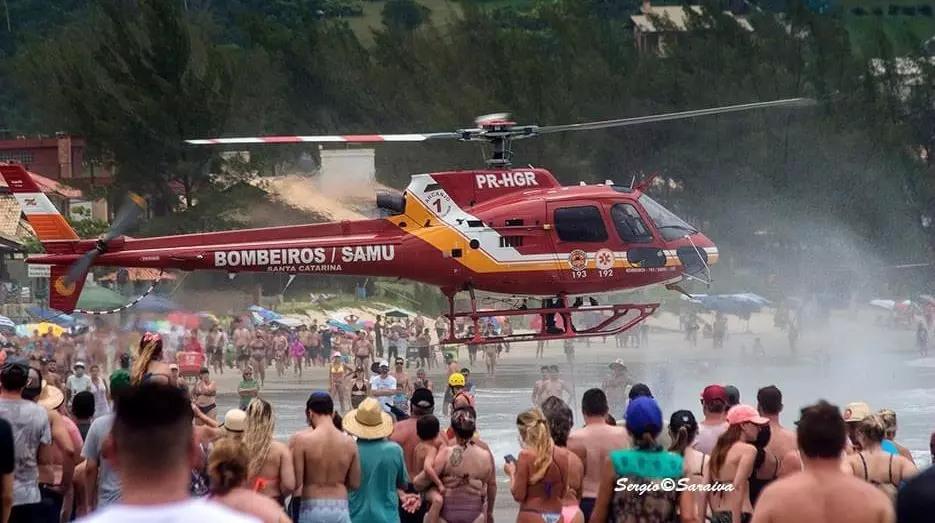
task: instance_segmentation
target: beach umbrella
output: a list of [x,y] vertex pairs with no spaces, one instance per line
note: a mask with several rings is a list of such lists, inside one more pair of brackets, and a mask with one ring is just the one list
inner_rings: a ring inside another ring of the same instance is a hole
[[893,300],[873,300],[869,302],[871,306],[889,311],[893,311],[897,303]]
[[197,316],[206,322],[219,324],[220,322],[219,318],[215,315],[209,312],[203,311],[197,313]]
[[381,315],[386,317],[401,318],[406,318],[416,316],[416,314],[403,309],[397,308],[389,309],[380,313]]
[[328,326],[343,332],[348,333],[355,333],[357,329],[350,325],[346,323],[333,320],[328,320],[326,323]]
[[273,321],[282,317],[282,315],[270,310],[255,305],[249,307],[248,311],[255,314],[261,318],[265,322]]
[[57,337],[68,330],[56,324],[45,322],[37,323],[21,325],[18,325],[14,328],[18,336],[31,336],[34,331],[38,331],[41,336],[47,332],[51,331],[52,335]]
[[60,325],[64,327],[69,327],[75,324],[76,320],[73,316],[65,314],[56,310],[43,307],[30,307],[26,309],[27,314],[41,321],[46,321]]
[[85,286],[77,302],[76,308],[82,309],[95,310],[112,309],[120,307],[131,301],[129,299],[112,290],[99,286]]
[[0,315],[0,330],[6,330],[15,331],[16,324],[12,320],[5,316]]
[[141,312],[168,313],[180,310],[184,308],[179,305],[164,297],[150,294],[141,299],[134,307],[137,310]]
[[167,319],[170,323],[182,326],[187,329],[198,328],[201,324],[202,319],[198,315],[182,312],[173,312],[167,315]]

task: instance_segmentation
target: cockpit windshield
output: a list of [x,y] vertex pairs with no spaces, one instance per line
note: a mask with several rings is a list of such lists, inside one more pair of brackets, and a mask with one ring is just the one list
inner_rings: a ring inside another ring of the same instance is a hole
[[698,232],[696,229],[654,200],[643,193],[638,199],[639,203],[642,205],[650,219],[656,227],[665,240],[670,241],[678,239]]

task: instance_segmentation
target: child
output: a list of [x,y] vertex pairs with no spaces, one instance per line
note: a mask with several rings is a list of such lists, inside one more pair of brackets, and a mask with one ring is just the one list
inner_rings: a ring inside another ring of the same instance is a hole
[[393,398],[393,403],[396,408],[408,415],[409,411],[409,400],[406,394],[405,388],[403,383],[398,384],[396,393]]
[[420,441],[415,448],[416,463],[422,464],[422,471],[413,471],[414,477],[423,472],[434,484],[434,488],[429,488],[425,493],[425,498],[430,504],[425,520],[426,523],[437,523],[440,518],[445,488],[434,467],[434,463],[438,448],[438,436],[440,432],[439,420],[433,414],[418,418],[416,429]]

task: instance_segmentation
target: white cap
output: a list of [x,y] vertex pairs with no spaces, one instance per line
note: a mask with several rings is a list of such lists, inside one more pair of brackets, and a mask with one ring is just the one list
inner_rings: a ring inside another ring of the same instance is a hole
[[173,363],[169,365],[170,370],[178,370],[179,368],[179,366],[177,364]]
[[74,365],[75,368],[79,367],[84,368],[85,368],[85,366],[84,362],[80,361],[77,361]]
[[383,359],[382,358],[379,362],[379,367],[389,367],[389,364],[387,360]]
[[331,355],[332,358],[338,357],[342,357],[342,355],[340,351],[334,351]]

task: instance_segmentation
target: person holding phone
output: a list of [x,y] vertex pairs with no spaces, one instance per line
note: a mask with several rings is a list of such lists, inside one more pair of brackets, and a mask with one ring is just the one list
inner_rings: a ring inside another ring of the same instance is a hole
[[517,418],[517,427],[523,448],[516,462],[505,464],[504,470],[511,482],[511,491],[515,500],[521,504],[516,523],[553,523],[561,519],[563,505],[562,501],[566,493],[569,474],[568,457],[565,452],[557,452],[550,435],[546,420],[541,410],[537,408],[522,412]]

